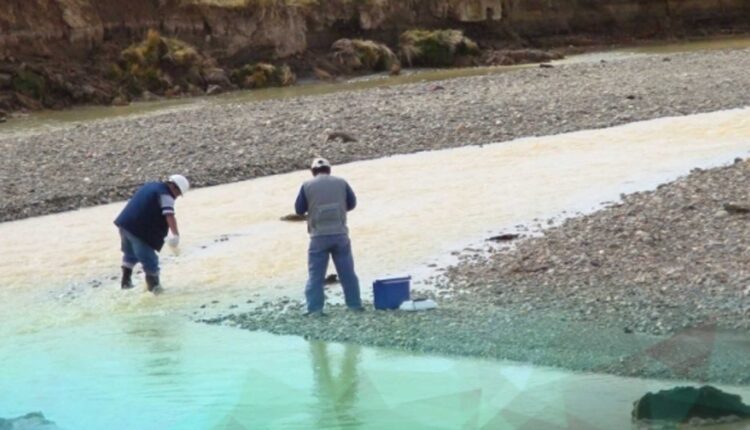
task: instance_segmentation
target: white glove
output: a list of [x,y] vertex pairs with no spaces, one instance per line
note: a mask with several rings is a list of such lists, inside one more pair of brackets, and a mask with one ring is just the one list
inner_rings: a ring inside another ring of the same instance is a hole
[[174,248],[178,247],[180,240],[180,236],[178,235],[174,235],[169,237],[168,237],[166,242],[170,247]]

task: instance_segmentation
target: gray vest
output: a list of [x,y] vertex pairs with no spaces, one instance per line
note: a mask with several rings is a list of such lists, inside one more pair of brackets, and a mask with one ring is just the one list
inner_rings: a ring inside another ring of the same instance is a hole
[[311,237],[329,235],[348,234],[347,219],[346,191],[347,183],[344,179],[324,174],[320,174],[302,184],[308,206],[308,231]]

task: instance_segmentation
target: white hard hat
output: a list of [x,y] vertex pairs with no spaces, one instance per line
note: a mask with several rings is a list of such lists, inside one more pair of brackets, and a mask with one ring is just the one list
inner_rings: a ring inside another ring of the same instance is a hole
[[326,167],[330,168],[331,166],[330,162],[327,160],[323,158],[315,158],[312,163],[311,165],[311,169],[322,168]]
[[179,189],[182,195],[186,194],[190,187],[189,181],[185,177],[181,175],[172,175],[168,178],[168,182],[175,184]]

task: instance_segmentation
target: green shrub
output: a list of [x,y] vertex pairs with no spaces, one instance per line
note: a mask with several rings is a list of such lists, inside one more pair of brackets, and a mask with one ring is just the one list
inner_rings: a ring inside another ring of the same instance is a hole
[[383,71],[390,70],[391,67],[398,62],[396,55],[384,44],[369,40],[355,39],[341,39],[332,44],[332,56],[335,62],[348,71]]
[[230,75],[230,80],[234,83],[242,88],[249,89],[256,89],[260,88],[288,86],[295,83],[296,77],[287,65],[283,65],[278,67],[267,63],[257,63],[255,64],[248,64],[232,71]]
[[19,70],[13,78],[12,83],[13,90],[38,100],[42,100],[46,92],[47,85],[44,77],[30,70],[25,69],[23,70]]
[[121,52],[119,64],[112,66],[109,76],[114,80],[119,81],[130,94],[139,95],[145,90],[157,93],[161,93],[173,87],[173,82],[178,82],[182,88],[187,88],[188,84],[203,86],[200,70],[207,61],[197,50],[188,44],[177,39],[162,37],[156,30],[149,30],[143,41],[132,45]]
[[449,67],[455,64],[457,57],[475,56],[480,53],[478,45],[469,38],[464,36],[461,30],[411,30],[403,33],[400,37],[400,53],[403,60],[410,65],[434,67]]

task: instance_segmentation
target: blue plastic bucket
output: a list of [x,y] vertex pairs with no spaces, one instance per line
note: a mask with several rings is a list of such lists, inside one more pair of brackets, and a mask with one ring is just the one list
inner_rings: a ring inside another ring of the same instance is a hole
[[373,282],[373,287],[374,307],[381,310],[390,309],[398,309],[403,302],[410,299],[410,282],[411,276],[405,277],[379,279]]

